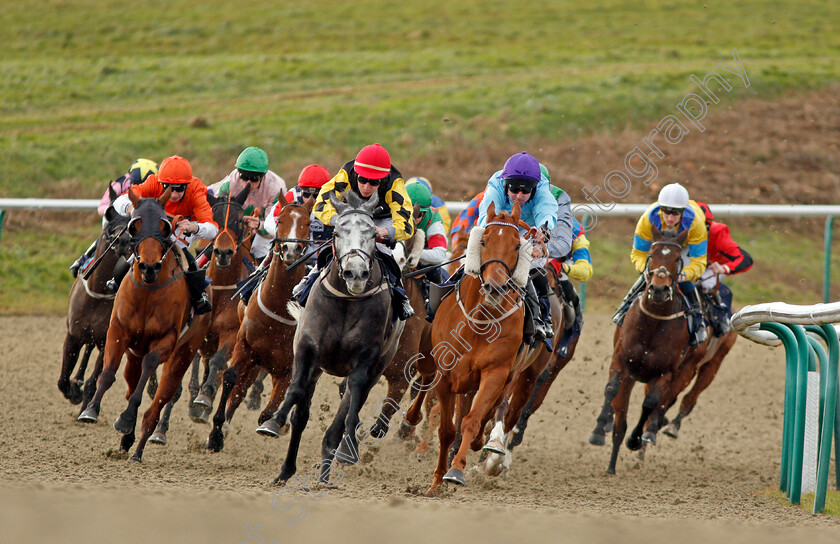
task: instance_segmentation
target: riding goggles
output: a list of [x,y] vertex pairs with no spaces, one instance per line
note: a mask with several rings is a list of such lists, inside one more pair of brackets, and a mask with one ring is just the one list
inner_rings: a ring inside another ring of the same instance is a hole
[[251,183],[258,182],[262,179],[265,174],[257,172],[245,171],[240,170],[239,173],[242,180]]
[[161,182],[161,186],[162,186],[164,190],[171,188],[172,192],[182,192],[186,191],[188,184],[178,184],[163,182]]
[[309,190],[305,190],[301,189],[301,194],[303,198],[316,198],[320,192],[320,190],[318,189]]
[[660,209],[663,215],[667,216],[671,216],[680,215],[684,212],[682,208],[675,208],[661,207]]
[[358,179],[358,183],[361,184],[367,184],[371,186],[372,187],[378,187],[382,181],[381,179],[372,179],[366,178],[359,176]]
[[511,193],[515,194],[519,193],[526,194],[530,194],[534,191],[534,187],[530,185],[513,184],[509,184],[508,189]]

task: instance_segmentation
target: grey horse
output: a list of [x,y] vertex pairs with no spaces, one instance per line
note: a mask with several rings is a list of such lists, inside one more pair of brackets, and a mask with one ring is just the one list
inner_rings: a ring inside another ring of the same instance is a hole
[[359,412],[384,369],[396,352],[404,323],[394,318],[388,281],[382,266],[374,256],[376,231],[372,213],[379,199],[375,192],[366,203],[352,191],[346,191],[347,204],[331,197],[331,202],[338,214],[332,220],[334,228],[334,259],[314,284],[305,307],[301,310],[294,340],[294,363],[292,379],[280,408],[262,427],[276,430],[284,426],[291,411],[291,436],[287,455],[275,483],[285,482],[295,474],[297,455],[302,434],[309,417],[311,401],[318,380],[322,372],[346,378],[347,387],[333,421],[323,437],[320,476],[321,483],[329,483],[330,469],[337,453],[339,461],[350,464],[358,461],[358,442],[369,430],[360,425]]

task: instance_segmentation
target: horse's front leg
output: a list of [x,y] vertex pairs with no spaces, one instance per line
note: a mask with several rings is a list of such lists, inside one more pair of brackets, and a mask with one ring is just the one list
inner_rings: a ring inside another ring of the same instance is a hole
[[[81,348],[83,344],[81,339],[68,333],[65,339],[63,347],[62,365],[59,379],[57,385],[62,394],[73,404],[78,404],[81,400],[81,388],[71,382],[70,377],[77,362]],[[74,390],[73,385],[79,390],[77,395]]]
[[618,378],[619,385],[612,402],[612,407],[614,414],[614,422],[612,434],[612,450],[609,465],[607,470],[607,474],[614,475],[619,450],[627,429],[627,414],[631,393],[635,383],[625,372],[624,375]]
[[100,411],[102,398],[107,390],[112,386],[123,355],[127,350],[130,338],[127,332],[122,329],[112,316],[112,321],[108,332],[105,349],[103,368],[96,381],[96,388],[92,399],[78,417],[77,421],[88,423],[97,423]]
[[597,419],[595,427],[590,435],[588,440],[590,444],[600,446],[604,445],[608,425],[613,421],[614,414],[613,403],[621,387],[620,373],[614,370],[610,375],[604,391],[604,403],[601,411]]
[[[658,429],[658,422],[652,420],[652,413],[663,413],[663,403],[667,394],[667,390],[674,375],[670,372],[662,375],[648,385],[648,389],[642,404],[641,414],[637,423],[627,440],[627,447],[632,451],[638,451],[642,446],[642,441],[656,445],[656,432]],[[646,424],[653,425],[654,432],[648,431],[643,434],[643,430]]]

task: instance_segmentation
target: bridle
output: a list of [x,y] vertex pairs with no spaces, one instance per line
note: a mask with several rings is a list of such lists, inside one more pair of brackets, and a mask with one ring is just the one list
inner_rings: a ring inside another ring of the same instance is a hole
[[[668,294],[665,302],[669,302],[674,299],[675,287],[677,279],[665,266],[661,266],[654,270],[649,269],[650,254],[649,252],[644,274],[645,281],[648,285],[645,291],[645,296],[639,299],[640,310],[645,314],[656,319],[663,320],[671,320],[686,315],[684,311],[677,312],[666,316],[655,314],[645,308],[643,302],[645,298],[652,299],[652,294],[649,289],[650,285],[650,279],[653,274],[665,274],[672,280],[668,286]],[[682,249],[682,245],[676,242],[667,240],[652,242],[650,250],[659,245],[673,246],[677,248],[677,259],[678,265],[677,278],[682,270],[682,260],[680,256]]]
[[[333,239],[332,244],[336,262],[339,269],[339,275],[343,277],[344,268],[343,263],[346,259],[355,255],[363,259],[367,270],[370,271],[374,259],[373,255],[360,248],[352,248],[346,253],[340,256],[336,253]],[[342,215],[359,214],[366,216],[373,219],[372,213],[363,210],[354,208],[345,211]]]
[[216,239],[225,234],[229,237],[234,245],[234,255],[238,254],[241,245],[249,240],[255,234],[251,233],[244,237],[241,235],[244,230],[244,220],[241,218],[234,223],[240,226],[240,232],[234,237],[235,231],[229,228],[228,222],[229,222],[231,206],[236,206],[238,210],[244,212],[243,205],[233,200],[223,200],[213,205],[211,209],[215,212],[216,207],[226,205],[227,207],[225,213],[224,228],[217,234]]
[[[278,244],[287,243],[291,242],[305,245],[313,242],[309,239],[297,238],[275,237],[272,241],[272,254],[278,257],[281,253],[278,249]],[[304,205],[296,202],[290,202],[282,207],[294,207],[303,209],[306,215],[308,215],[309,211]]]

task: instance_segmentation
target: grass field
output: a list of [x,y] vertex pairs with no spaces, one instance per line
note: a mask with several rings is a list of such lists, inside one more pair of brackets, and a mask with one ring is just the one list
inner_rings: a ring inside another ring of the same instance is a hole
[[[838,10],[828,1],[708,3],[660,2],[490,2],[474,0],[412,4],[365,1],[348,4],[331,1],[299,3],[150,2],[132,5],[114,1],[21,1],[0,5],[0,197],[99,198],[108,180],[120,175],[135,157],[158,159],[177,153],[191,159],[195,173],[209,184],[228,172],[241,148],[255,144],[269,151],[272,169],[293,182],[301,166],[316,161],[334,169],[372,140],[385,144],[397,165],[425,156],[433,166],[455,148],[477,157],[491,149],[515,149],[653,124],[694,88],[688,75],[704,76],[722,62],[733,65],[732,50],[736,47],[751,82],[748,90],[731,73],[726,108],[748,97],[771,97],[824,87],[840,81]],[[66,214],[55,220],[43,214],[15,213],[8,216],[0,246],[0,313],[63,311],[71,278],[66,268],[97,233],[97,219]],[[598,240],[605,286],[627,285],[626,237],[611,233]],[[453,200],[469,196],[464,179],[475,185],[488,177],[467,162],[458,170],[412,172],[433,178],[438,193]],[[821,252],[820,229],[806,242],[757,227],[754,244],[774,256],[781,247],[810,256]],[[746,281],[743,290],[751,300],[778,292],[802,295],[788,280],[769,281]],[[802,270],[803,281],[820,296],[821,262],[809,262]]]

